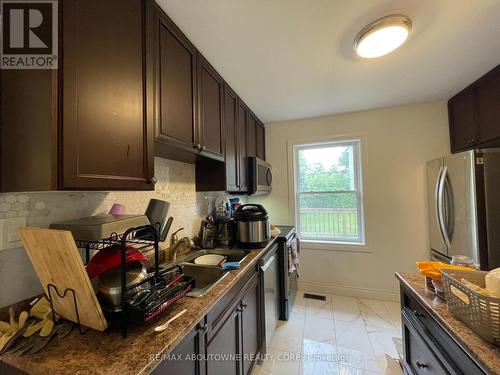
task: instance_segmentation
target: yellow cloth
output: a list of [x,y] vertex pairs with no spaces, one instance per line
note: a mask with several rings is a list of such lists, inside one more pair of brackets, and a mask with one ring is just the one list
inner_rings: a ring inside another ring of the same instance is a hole
[[423,261],[421,262],[416,262],[417,267],[420,273],[425,276],[430,278],[436,281],[441,282],[441,276],[440,269],[449,269],[462,270],[471,271],[472,269],[467,267],[459,266],[452,265],[440,262]]

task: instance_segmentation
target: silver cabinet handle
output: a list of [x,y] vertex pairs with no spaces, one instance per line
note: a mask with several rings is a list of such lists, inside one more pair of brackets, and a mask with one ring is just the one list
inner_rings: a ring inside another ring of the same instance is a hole
[[149,183],[153,184],[153,185],[157,183],[158,182],[157,178],[153,176],[153,178],[152,176],[149,180]]
[[206,151],[206,146],[202,146],[201,149],[202,151]]

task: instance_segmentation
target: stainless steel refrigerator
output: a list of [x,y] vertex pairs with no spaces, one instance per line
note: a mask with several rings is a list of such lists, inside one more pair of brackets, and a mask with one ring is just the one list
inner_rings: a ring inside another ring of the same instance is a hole
[[472,257],[480,266],[484,270],[500,267],[500,149],[488,149],[471,151],[448,156],[427,162],[427,184],[429,227],[431,259],[449,262],[453,255],[464,255]]

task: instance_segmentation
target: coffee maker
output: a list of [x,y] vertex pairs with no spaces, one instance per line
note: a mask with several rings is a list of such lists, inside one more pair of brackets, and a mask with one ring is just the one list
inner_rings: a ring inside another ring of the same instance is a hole
[[224,194],[217,197],[215,204],[216,228],[216,241],[217,246],[230,247],[234,244],[236,239],[235,234],[236,225],[232,217],[232,209],[230,199],[227,195]]

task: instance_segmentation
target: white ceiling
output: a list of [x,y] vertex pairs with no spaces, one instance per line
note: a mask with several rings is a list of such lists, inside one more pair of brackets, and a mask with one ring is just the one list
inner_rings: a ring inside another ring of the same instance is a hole
[[[260,118],[266,123],[270,122],[437,100],[447,99],[496,65],[500,64],[500,0],[242,0],[156,0],[165,11]],[[403,13],[413,20],[413,28],[407,43],[393,53],[378,59],[366,60],[356,57],[352,49],[352,41],[359,30],[374,19],[393,13]]]

